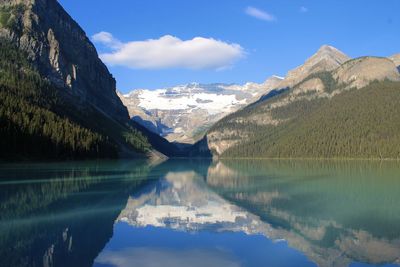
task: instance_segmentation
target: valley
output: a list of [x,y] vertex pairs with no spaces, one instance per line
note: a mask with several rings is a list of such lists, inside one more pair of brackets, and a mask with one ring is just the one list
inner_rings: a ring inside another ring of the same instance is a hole
[[[89,38],[80,26],[69,15],[57,1],[3,0],[1,4],[1,74],[0,78],[1,159],[76,159],[109,158],[227,157],[318,158],[353,158],[396,159],[400,157],[399,115],[400,54],[386,57],[367,56],[352,58],[333,46],[325,45],[298,67],[288,71],[286,77],[272,76],[261,83],[249,82],[242,84],[217,83],[205,84],[196,82],[153,90],[138,89],[125,93],[118,92],[116,81]],[[114,42],[116,49],[123,44],[106,33],[109,42]]]
[[395,144],[400,144],[399,133],[400,128],[398,115],[400,111],[397,106],[400,90],[399,56],[395,55],[387,58],[368,56],[353,59],[334,47],[323,44],[318,51],[298,67],[288,72],[285,78],[274,76],[268,79],[262,84],[249,83],[243,86],[218,84],[204,85],[195,83],[171,88],[155,90],[137,90],[125,95],[120,95],[122,101],[128,108],[132,120],[172,142],[179,143],[193,144],[185,154],[190,156],[293,158],[399,158],[400,152]]

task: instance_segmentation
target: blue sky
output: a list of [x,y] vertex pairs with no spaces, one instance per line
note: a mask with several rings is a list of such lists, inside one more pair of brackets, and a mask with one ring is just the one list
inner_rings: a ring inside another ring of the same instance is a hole
[[193,82],[207,83],[220,82],[228,83],[261,82],[273,74],[284,76],[287,71],[301,64],[324,44],[333,45],[352,57],[367,55],[388,56],[400,52],[400,0],[229,0],[116,0],[112,1],[98,0],[87,0],[81,1],[59,0],[72,17],[79,23],[89,36],[97,36],[94,40],[100,54],[117,80],[117,88],[124,93],[136,88],[158,88]]

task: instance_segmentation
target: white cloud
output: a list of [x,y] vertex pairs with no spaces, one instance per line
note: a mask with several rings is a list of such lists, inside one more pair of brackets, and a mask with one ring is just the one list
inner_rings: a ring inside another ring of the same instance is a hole
[[229,252],[218,250],[208,250],[202,249],[188,250],[184,250],[156,248],[139,248],[129,248],[122,250],[110,251],[112,250],[104,251],[95,259],[95,263],[119,267],[139,266],[144,267],[185,267],[189,266],[194,267],[201,267],[205,266],[212,267],[239,267],[242,265],[235,260]]
[[218,70],[231,67],[237,60],[244,57],[246,53],[242,47],[238,44],[225,42],[210,38],[196,37],[190,40],[182,40],[176,37],[170,35],[166,35],[158,39],[153,39],[123,43],[112,36],[112,34],[106,32],[102,32],[94,35],[91,39],[95,42],[101,43],[112,49],[112,52],[100,54],[100,57],[104,62],[112,66],[124,66],[136,69],[154,69],[175,68],[198,69],[213,69]]
[[113,37],[111,33],[106,32],[102,31],[104,32],[100,32],[92,36],[92,40],[95,42],[101,43],[105,45],[114,49],[118,49],[121,48],[122,44],[121,42]]
[[277,18],[273,15],[267,12],[254,7],[253,7],[250,6],[245,9],[245,13],[250,16],[254,17],[261,20],[268,21],[275,21],[276,19]]
[[300,11],[301,13],[305,13],[308,12],[308,8],[303,6],[301,8],[300,6]]

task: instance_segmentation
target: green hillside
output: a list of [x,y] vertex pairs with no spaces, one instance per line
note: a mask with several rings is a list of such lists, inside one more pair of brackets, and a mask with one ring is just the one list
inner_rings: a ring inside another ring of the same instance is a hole
[[[239,144],[229,149],[223,153],[222,157],[269,157],[294,158],[400,158],[400,83],[385,81],[383,82],[374,82],[362,89],[346,91],[331,98],[317,98],[313,100],[300,100],[288,105],[274,110],[274,119],[285,119],[285,122],[275,126],[259,126],[250,123],[246,124],[240,123],[240,129],[253,133],[250,137]],[[244,117],[261,111],[263,106],[277,99],[273,98],[240,111],[239,115]],[[232,120],[238,114],[233,114],[215,126],[214,130],[239,128]],[[275,98],[283,97],[280,95]]]

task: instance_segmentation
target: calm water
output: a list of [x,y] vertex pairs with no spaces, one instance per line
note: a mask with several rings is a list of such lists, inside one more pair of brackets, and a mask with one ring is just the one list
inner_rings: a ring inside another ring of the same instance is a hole
[[195,267],[312,266],[400,266],[400,163],[393,162],[321,161],[289,161],[237,160],[217,162],[180,160],[173,160],[156,165],[141,161],[114,161],[38,164],[0,164],[0,266],[82,266]]

